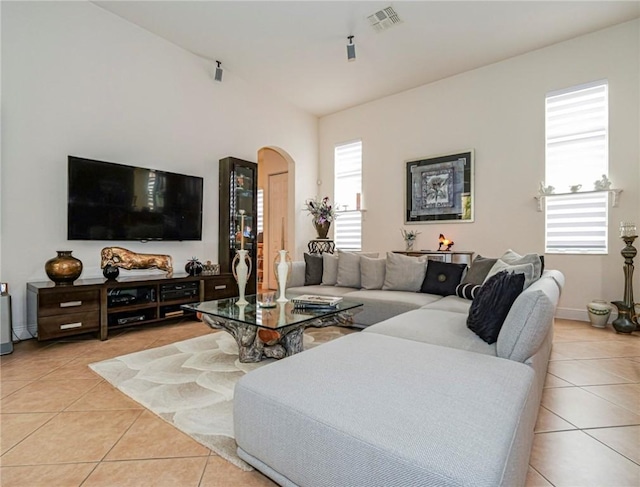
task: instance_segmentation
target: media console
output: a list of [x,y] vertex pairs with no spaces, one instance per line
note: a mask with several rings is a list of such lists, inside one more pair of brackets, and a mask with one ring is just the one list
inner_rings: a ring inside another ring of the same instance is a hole
[[208,276],[189,276],[185,274],[167,278],[161,275],[120,277],[116,282],[101,278],[77,280],[72,285],[57,285],[49,281],[27,283],[27,324],[37,326],[37,340],[45,340],[93,332],[97,332],[100,340],[106,340],[110,329],[121,327],[163,322],[190,315],[180,307],[184,304],[238,296],[237,285],[231,274]]

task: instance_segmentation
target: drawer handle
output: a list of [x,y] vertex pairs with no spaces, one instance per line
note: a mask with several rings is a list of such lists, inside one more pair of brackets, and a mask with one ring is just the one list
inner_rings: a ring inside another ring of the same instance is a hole
[[62,308],[75,307],[81,306],[82,305],[82,301],[71,301],[67,302],[62,302],[58,305]]
[[227,285],[218,285],[214,287],[215,290],[219,290],[226,289],[227,287]]
[[63,330],[69,329],[78,328],[82,327],[82,322],[75,322],[77,323],[72,323],[61,325],[60,324],[60,329]]

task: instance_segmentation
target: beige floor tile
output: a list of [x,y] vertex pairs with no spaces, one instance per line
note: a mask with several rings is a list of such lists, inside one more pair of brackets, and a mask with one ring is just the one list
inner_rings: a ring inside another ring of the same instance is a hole
[[66,364],[41,377],[39,380],[58,380],[93,379],[100,378],[87,365],[95,361],[89,357],[79,357],[72,360]]
[[4,398],[17,391],[18,390],[31,383],[33,381],[13,381],[8,380],[0,382],[0,398]]
[[97,463],[82,463],[78,464],[50,465],[7,467],[0,468],[0,478],[2,482],[2,487],[79,487],[95,467]]
[[73,463],[101,461],[141,413],[137,410],[111,410],[109,411],[83,412],[66,412],[60,413],[0,458],[0,462],[5,466],[40,464]]
[[530,466],[527,473],[525,487],[554,487],[547,480],[534,469]]
[[554,431],[573,430],[577,429],[576,427],[553,413],[544,407],[540,407],[535,428],[535,432],[547,432]]
[[608,327],[604,329],[592,327],[590,324],[585,324],[584,326],[568,328],[558,330],[557,327],[554,331],[554,342],[581,341],[595,341],[599,342],[609,340],[619,340],[619,337],[612,328]]
[[627,427],[605,428],[593,429],[585,430],[586,433],[602,442],[611,448],[640,465],[640,426],[625,426]]
[[594,359],[605,358],[628,357],[634,357],[640,355],[640,337],[632,336],[624,336],[623,339],[597,342],[562,342],[554,343],[553,350],[557,354],[574,359]]
[[574,385],[549,373],[547,373],[544,385],[545,388],[564,387],[570,387],[574,386]]
[[200,482],[208,457],[196,457],[192,458],[184,458],[104,462],[100,463],[81,487],[178,487],[198,487]]
[[55,415],[55,413],[22,413],[18,414],[0,414],[0,456],[24,439],[45,423]]
[[0,380],[4,381],[9,380],[36,380],[69,362],[72,359],[36,359],[32,357],[26,357],[22,359],[10,362],[0,368]]
[[571,360],[567,361],[560,361],[550,362],[548,369],[549,373],[570,383],[581,386],[608,384],[617,384],[634,382],[631,380],[614,374],[592,364],[590,360]]
[[141,405],[127,396],[105,381],[103,381],[95,387],[91,389],[85,394],[66,408],[65,411],[88,411],[101,410],[124,409],[131,409],[144,410],[145,408]]
[[212,455],[208,461],[200,487],[276,487],[277,485],[268,478],[257,471],[246,472],[231,464],[218,456]]
[[568,431],[536,434],[534,440],[533,449],[530,461],[531,466],[553,485],[557,487],[581,487],[596,486],[637,487],[640,483],[640,466],[632,462],[583,432],[579,431]]
[[2,400],[0,406],[2,413],[37,412],[52,412],[61,411],[74,402],[92,388],[101,382],[100,378],[89,380],[83,379],[81,380],[51,381],[35,381]]
[[603,398],[640,416],[640,384],[623,384],[621,385],[613,385],[584,387],[583,389],[591,393]]
[[640,364],[631,358],[615,358],[613,359],[605,359],[585,360],[584,362],[591,367],[595,367],[606,372],[620,376],[630,380],[632,382],[640,383]]
[[159,458],[206,456],[210,455],[210,450],[200,444],[165,421],[149,411],[144,411],[108,454],[106,460],[146,459]]
[[640,416],[577,387],[568,388],[549,388],[543,390],[542,405],[563,419],[580,428],[591,428],[640,424]]

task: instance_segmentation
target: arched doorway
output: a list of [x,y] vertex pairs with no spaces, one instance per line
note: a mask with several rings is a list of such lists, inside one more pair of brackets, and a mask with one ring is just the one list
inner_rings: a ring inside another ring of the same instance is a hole
[[276,147],[263,147],[258,152],[258,213],[259,228],[258,241],[258,261],[257,265],[258,289],[277,289],[277,284],[273,270],[273,262],[280,249],[292,250],[290,246],[294,239],[290,238],[293,234],[290,230],[293,225],[294,175],[294,160],[283,150]]

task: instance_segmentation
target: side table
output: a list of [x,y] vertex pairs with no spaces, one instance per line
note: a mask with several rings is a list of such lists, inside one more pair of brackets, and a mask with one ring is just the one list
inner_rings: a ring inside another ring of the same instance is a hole
[[333,254],[335,251],[335,244],[333,240],[329,239],[314,239],[308,242],[308,247],[309,253],[318,253],[320,254],[324,253],[328,253]]
[[473,251],[448,251],[426,250],[417,250],[415,251],[392,251],[395,253],[411,256],[426,256],[430,260],[435,260],[450,263],[463,263],[469,265],[471,265],[474,253]]

